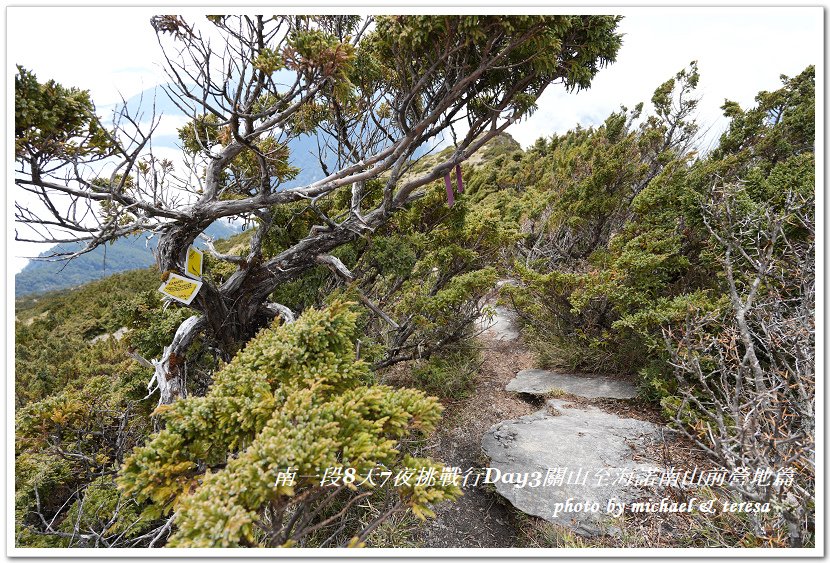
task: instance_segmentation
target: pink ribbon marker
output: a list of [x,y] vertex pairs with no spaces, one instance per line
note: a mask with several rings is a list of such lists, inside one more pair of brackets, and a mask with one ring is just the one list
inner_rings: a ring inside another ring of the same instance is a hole
[[448,202],[448,207],[452,207],[454,203],[454,197],[452,185],[449,171],[444,177],[447,196]]
[[461,168],[460,164],[457,164],[455,168],[456,175],[457,181],[457,191],[459,194],[463,193],[463,185]]

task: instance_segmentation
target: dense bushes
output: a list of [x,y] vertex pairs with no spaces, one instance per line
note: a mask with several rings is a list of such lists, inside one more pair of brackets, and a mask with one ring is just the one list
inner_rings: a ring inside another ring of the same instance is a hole
[[785,530],[789,545],[799,547],[814,538],[815,456],[815,283],[814,198],[793,191],[800,181],[794,177],[780,207],[751,201],[743,186],[726,186],[712,194],[712,200],[704,209],[705,222],[720,245],[727,305],[713,311],[689,310],[685,322],[664,328],[665,340],[679,385],[676,396],[663,398],[663,405],[682,430],[722,466],[733,472],[768,472],[766,481],[730,481],[730,485],[746,500],[771,503],[777,508],[771,517],[750,516],[757,537],[775,537],[778,530]]
[[[307,310],[296,323],[264,330],[219,373],[206,397],[185,398],[164,409],[165,428],[146,445],[134,451],[125,464],[120,479],[124,491],[152,501],[151,510],[161,513],[175,510],[177,530],[167,545],[183,547],[308,545],[306,537],[325,526],[335,536],[343,521],[324,510],[336,496],[356,496],[357,487],[321,483],[329,467],[364,475],[379,468],[420,470],[434,465],[430,461],[401,457],[396,441],[415,429],[428,433],[440,419],[440,405],[419,391],[364,384],[368,377],[368,365],[354,357],[355,313],[336,301],[323,311]],[[452,484],[397,485],[397,498],[390,498],[383,517],[407,508],[419,515],[431,513],[427,504],[460,495],[460,490]],[[296,472],[296,483],[279,483],[279,473]],[[370,527],[354,534],[354,542],[361,543],[371,531]]]
[[[388,487],[320,486],[320,478],[328,467],[352,468],[360,475],[383,468],[438,475],[442,468],[430,461],[412,458],[395,448],[396,442],[416,429],[428,433],[440,419],[441,405],[419,391],[375,385],[367,363],[354,357],[357,311],[335,300],[323,311],[308,310],[296,323],[263,330],[230,364],[216,373],[209,393],[182,400],[160,413],[164,429],[141,447],[160,420],[149,412],[154,401],[144,397],[150,371],[126,356],[128,340],[87,343],[80,351],[97,375],[74,372],[79,378],[19,410],[17,417],[16,472],[17,544],[50,547],[162,546],[175,531],[171,545],[313,545],[373,541],[371,534],[389,519],[406,510],[420,518],[430,514],[430,504],[461,494],[451,481],[416,483],[415,479]],[[107,308],[119,322],[131,311],[132,344],[147,343],[167,312],[145,310],[147,294],[139,293]],[[300,476],[295,487],[275,488],[275,472],[293,470]],[[107,371],[101,362],[106,356],[119,361]],[[126,459],[120,481],[125,491],[117,489],[115,479]],[[216,498],[226,499],[227,506],[217,511]],[[169,511],[177,513],[174,527]]]
[[[157,357],[187,313],[174,305],[164,309],[157,294],[158,274],[150,270],[117,276],[50,298],[20,302],[16,327],[17,525],[19,545],[165,545],[195,546],[214,545],[336,545],[366,541],[398,510],[428,514],[428,503],[457,496],[454,487],[328,488],[308,476],[293,487],[273,487],[279,470],[311,475],[326,465],[420,469],[433,462],[410,459],[394,448],[411,427],[429,431],[439,418],[439,404],[421,391],[452,399],[464,397],[477,362],[466,340],[497,278],[514,277],[502,293],[515,306],[542,361],[589,370],[637,373],[643,394],[724,467],[794,471],[789,483],[735,491],[744,498],[773,500],[774,516],[750,522],[758,538],[778,538],[771,529],[784,523],[791,546],[812,542],[815,480],[814,70],[810,67],[774,92],[760,92],[752,109],[723,104],[730,126],[707,156],[693,153],[696,70],[694,63],[655,90],[651,110],[622,108],[598,126],[540,140],[524,152],[508,136],[498,137],[464,167],[466,190],[453,207],[447,207],[441,181],[383,226],[334,251],[348,276],[322,264],[278,288],[270,298],[303,315],[295,324],[267,327],[227,364],[207,340],[186,356],[188,397],[150,417],[145,385],[151,372],[127,354]],[[342,197],[275,208],[263,255],[274,256],[326,216],[348,213],[349,202]],[[375,385],[385,366],[415,360],[403,381],[423,391]],[[208,257],[205,275],[218,284],[234,271]],[[217,247],[233,255],[252,236],[250,231]],[[362,191],[367,204],[381,197],[381,184],[368,182]],[[129,329],[122,341],[91,339],[123,327]]]
[[[151,371],[128,357],[128,353],[157,359],[188,311],[175,305],[163,307],[157,291],[159,273],[149,270],[122,274],[55,296],[21,302],[17,326],[18,405],[29,405],[18,416],[18,544],[23,545],[58,546],[100,545],[161,546],[176,528],[157,510],[146,511],[149,500],[139,502],[115,489],[114,478],[125,455],[145,440],[159,419],[148,415],[155,398],[144,398]],[[486,218],[467,218],[469,207],[462,199],[450,210],[442,198],[443,186],[436,183],[426,196],[387,227],[338,250],[337,255],[353,273],[353,281],[341,279],[321,265],[296,281],[280,287],[272,298],[299,313],[315,306],[324,307],[340,298],[365,299],[377,304],[395,322],[395,327],[366,307],[355,308],[359,339],[351,344],[363,360],[376,368],[419,357],[426,363],[435,352],[467,338],[469,325],[479,314],[482,296],[490,290],[498,274],[489,264],[502,247],[501,234],[489,230]],[[186,359],[188,396],[204,397],[223,362],[208,342],[192,347]],[[277,252],[298,230],[310,229],[318,217],[307,205],[288,209],[265,243],[268,252]],[[398,492],[374,491],[371,506],[389,506],[379,513],[361,513],[350,507],[341,517],[352,536],[341,530],[338,540],[360,534],[356,521],[369,526],[389,508],[397,505]],[[338,491],[338,497],[317,515],[332,517],[348,503],[347,491]],[[251,236],[248,232],[216,245],[221,252],[233,253]],[[206,275],[220,282],[227,274],[219,262],[208,258]],[[331,538],[320,529],[302,539],[302,545],[318,545]],[[128,329],[121,340],[90,341],[95,337],[122,328]],[[387,399],[376,390],[358,399],[373,404]],[[72,419],[55,424],[51,417],[69,409]],[[79,531],[68,519],[72,514],[88,527]],[[361,376],[367,384],[375,376],[363,366]],[[413,490],[405,502],[415,503],[421,493]],[[92,434],[101,442],[92,449],[86,442]],[[27,437],[43,431],[45,439],[34,442]],[[440,386],[426,385],[430,392],[442,392]],[[127,533],[122,534],[130,518],[136,519]],[[272,537],[256,539],[272,544],[279,533]],[[378,197],[370,184],[366,197]],[[201,541],[196,529],[188,541]],[[84,507],[95,507],[95,516],[86,513]],[[92,451],[94,463],[83,461]],[[331,201],[323,204],[335,206],[346,202]],[[449,392],[462,394],[464,385]]]
[[542,340],[550,340],[560,359],[582,369],[640,371],[645,394],[656,399],[672,393],[675,384],[662,336],[663,325],[684,319],[689,308],[711,311],[727,305],[719,246],[705,225],[702,212],[714,186],[740,183],[755,205],[779,208],[788,190],[809,198],[813,188],[812,67],[794,79],[786,79],[784,89],[758,95],[758,107],[744,112],[728,101],[723,110],[733,119],[720,147],[699,159],[687,148],[697,126],[688,121],[695,102],[690,96],[698,79],[693,65],[654,92],[655,115],[641,120],[640,126],[634,126],[639,110],[627,117],[616,113],[597,129],[579,129],[537,144],[520,161],[526,170],[534,169],[535,183],[524,185],[517,207],[524,236],[514,272],[524,282],[510,294],[522,316]]
[[737,490],[745,499],[776,500],[775,517],[753,520],[758,537],[777,537],[772,529],[786,523],[789,545],[801,545],[812,536],[814,485],[814,297],[814,185],[814,70],[811,66],[795,78],[782,77],[783,88],[756,96],[756,107],[746,110],[727,100],[722,109],[731,122],[715,150],[703,157],[687,151],[697,126],[690,119],[697,76],[694,64],[654,92],[655,115],[634,126],[639,109],[629,116],[614,114],[596,129],[579,129],[537,144],[519,162],[518,178],[531,169],[537,181],[524,187],[518,203],[523,238],[513,272],[522,283],[505,288],[543,355],[541,359],[594,371],[619,371],[639,374],[643,397],[662,403],[666,415],[725,467],[794,472],[792,483]]

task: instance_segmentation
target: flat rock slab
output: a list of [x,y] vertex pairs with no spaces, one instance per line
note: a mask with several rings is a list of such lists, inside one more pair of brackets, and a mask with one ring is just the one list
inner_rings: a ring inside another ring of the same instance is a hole
[[520,371],[514,379],[509,382],[505,388],[507,391],[537,395],[545,395],[555,390],[561,390],[567,393],[587,398],[602,398],[625,399],[637,397],[636,387],[628,382],[605,375],[587,374],[574,374],[558,373],[541,369],[528,369]]
[[[611,414],[594,407],[569,405],[566,400],[549,399],[545,410],[513,420],[504,421],[491,427],[483,437],[482,448],[490,460],[486,481],[494,482],[497,491],[521,511],[567,527],[582,535],[614,534],[618,532],[607,512],[609,498],[627,502],[649,495],[647,490],[637,485],[635,477],[655,473],[657,466],[633,460],[633,453],[642,453],[647,444],[659,442],[661,428],[650,423]],[[600,507],[597,512],[575,510],[577,503]],[[525,485],[511,475],[528,475]],[[570,498],[571,510],[566,509]]]
[[514,341],[520,336],[515,321],[516,316],[514,312],[507,308],[500,306],[494,306],[494,316],[490,320],[482,319],[482,335],[496,340],[507,341]]

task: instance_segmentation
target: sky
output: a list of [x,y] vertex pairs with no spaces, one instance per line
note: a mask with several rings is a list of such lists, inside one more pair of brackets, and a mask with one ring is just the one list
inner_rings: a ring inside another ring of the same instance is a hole
[[[726,99],[737,101],[743,107],[750,107],[758,91],[778,89],[781,73],[793,77],[811,63],[819,68],[817,83],[823,83],[823,8],[738,7],[734,8],[603,8],[602,12],[622,13],[625,17],[619,29],[625,36],[616,62],[598,73],[589,90],[568,94],[560,87],[551,87],[541,96],[536,113],[507,129],[525,148],[539,137],[564,132],[580,124],[584,127],[599,124],[622,104],[630,108],[642,101],[647,104],[655,88],[696,59],[700,74],[698,120],[710,129],[701,140],[701,149],[712,145],[727,125],[719,109]],[[34,71],[40,80],[54,79],[64,85],[89,89],[102,115],[123,97],[127,99],[165,81],[161,52],[148,20],[159,9],[146,8],[9,8],[7,12],[7,80],[12,82],[16,63]],[[16,273],[28,262],[22,256],[36,255],[46,249],[43,245],[12,243],[8,255],[8,267]],[[161,124],[161,134],[174,132],[182,123],[174,118]],[[14,203],[7,202],[9,228]],[[182,10],[186,15],[195,9]]]

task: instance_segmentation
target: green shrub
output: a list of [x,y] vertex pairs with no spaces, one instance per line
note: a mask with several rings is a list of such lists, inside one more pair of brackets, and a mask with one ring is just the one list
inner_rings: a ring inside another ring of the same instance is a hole
[[[302,540],[319,522],[311,520],[297,529],[291,515],[303,505],[318,506],[332,490],[320,484],[320,477],[328,467],[354,468],[359,475],[379,466],[416,469],[432,466],[432,462],[401,456],[396,448],[397,440],[415,430],[430,432],[440,418],[440,404],[420,391],[365,384],[369,366],[354,357],[355,314],[342,302],[333,302],[326,310],[307,310],[295,323],[262,330],[216,377],[207,396],[187,398],[159,409],[166,426],[146,446],[136,449],[123,466],[119,482],[123,491],[152,502],[158,514],[175,510],[177,530],[168,545],[182,547],[265,545],[303,545]],[[406,485],[396,486],[400,508],[408,508],[420,518],[431,514],[429,504],[457,497],[461,491],[453,485]],[[274,485],[279,472],[296,469],[297,481],[294,486]],[[264,537],[256,532],[264,527],[267,531]]]
[[418,362],[411,368],[411,376],[415,386],[440,398],[457,400],[467,397],[471,391],[471,387],[479,368],[481,364],[479,347],[472,341],[468,341],[463,345],[454,347],[424,361]]

